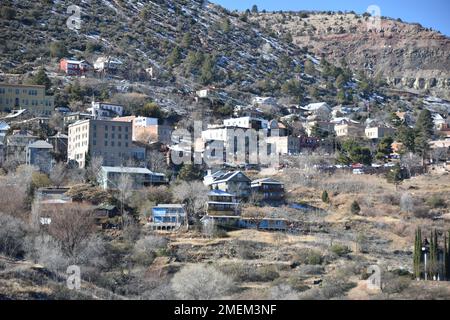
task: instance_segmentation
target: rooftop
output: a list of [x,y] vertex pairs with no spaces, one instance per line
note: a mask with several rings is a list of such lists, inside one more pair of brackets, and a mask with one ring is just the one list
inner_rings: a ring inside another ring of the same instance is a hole
[[38,141],[31,143],[28,146],[28,148],[45,149],[53,149],[53,146],[45,141],[43,140],[38,140]]

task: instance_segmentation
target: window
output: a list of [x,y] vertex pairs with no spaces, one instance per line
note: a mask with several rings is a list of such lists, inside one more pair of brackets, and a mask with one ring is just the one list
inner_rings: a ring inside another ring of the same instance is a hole
[[108,141],[106,140],[105,139],[104,144],[105,147],[108,146]]

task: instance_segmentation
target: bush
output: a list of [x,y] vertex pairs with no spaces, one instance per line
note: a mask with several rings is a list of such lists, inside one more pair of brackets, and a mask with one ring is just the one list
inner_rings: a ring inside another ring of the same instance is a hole
[[330,247],[330,251],[335,254],[341,257],[351,252],[351,251],[347,246],[339,244],[335,244]]
[[447,206],[447,205],[444,199],[436,195],[434,195],[425,202],[431,207],[436,209],[437,208],[446,208]]
[[22,258],[25,253],[25,249],[27,230],[26,225],[20,220],[11,216],[0,213],[0,252],[8,256],[15,258]]
[[351,213],[355,215],[358,215],[360,213],[361,209],[358,202],[357,201],[353,201],[353,203],[351,205]]
[[203,300],[222,299],[227,293],[231,291],[233,284],[232,280],[227,276],[213,267],[212,266],[198,265],[190,265],[184,267],[178,272],[176,273],[171,282],[171,286],[177,297],[184,300]]

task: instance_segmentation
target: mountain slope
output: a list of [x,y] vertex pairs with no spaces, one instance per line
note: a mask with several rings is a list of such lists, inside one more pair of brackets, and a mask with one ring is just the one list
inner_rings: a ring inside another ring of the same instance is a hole
[[435,92],[448,95],[450,87],[450,39],[439,33],[422,27],[417,24],[409,24],[385,18],[381,19],[381,27],[379,31],[369,31],[368,25],[370,21],[368,17],[350,13],[312,12],[304,13],[263,13],[250,15],[250,20],[257,22],[268,32],[276,34],[283,34],[290,33],[295,44],[300,47],[307,47],[318,56],[324,56],[327,60],[340,64],[343,60],[354,70],[362,70],[370,74],[383,76],[390,84],[401,88],[423,90],[429,89]]

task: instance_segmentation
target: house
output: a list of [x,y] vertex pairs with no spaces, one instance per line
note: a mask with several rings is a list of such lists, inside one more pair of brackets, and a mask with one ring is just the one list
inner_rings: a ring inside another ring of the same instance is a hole
[[310,137],[306,135],[300,135],[299,140],[300,147],[300,151],[302,151],[304,149],[309,149],[313,150],[317,148],[319,145],[319,139],[315,137]]
[[94,67],[95,71],[100,72],[105,72],[114,73],[118,71],[122,66],[123,62],[119,60],[109,56],[98,57],[97,59],[94,63]]
[[246,117],[235,118],[225,119],[223,122],[225,127],[234,127],[259,130],[265,129],[268,129],[269,125],[269,121],[259,118],[257,118],[248,116]]
[[276,105],[276,99],[272,97],[254,97],[252,100],[252,104],[255,105]]
[[53,166],[53,157],[51,153],[53,146],[45,141],[40,140],[30,143],[26,148],[26,161],[27,165],[37,166],[41,172],[49,174]]
[[11,161],[15,161],[20,164],[25,164],[27,157],[27,146],[32,143],[38,140],[38,137],[33,135],[31,132],[24,130],[18,130],[7,136],[6,137],[5,159]]
[[6,136],[7,132],[9,131],[10,127],[6,122],[2,121],[0,121],[0,136]]
[[107,204],[101,204],[93,208],[95,219],[96,224],[102,226],[102,229],[104,229],[119,228],[120,226],[121,219],[111,220],[116,217],[119,217],[121,214],[117,207],[113,205]]
[[448,124],[448,120],[443,117],[442,116],[441,114],[437,113],[432,113],[433,122],[436,130],[440,130],[443,127]]
[[53,151],[58,159],[62,161],[67,161],[68,143],[68,136],[59,132],[56,135],[48,137],[47,142],[51,144],[53,147]]
[[124,186],[133,189],[141,189],[141,188],[153,185],[159,185],[166,184],[167,182],[164,174],[160,173],[155,173],[146,168],[124,167],[112,167],[102,166],[98,175],[98,182],[101,187],[106,190],[109,189],[118,189],[122,188],[121,183],[122,183],[121,179],[125,176],[129,179],[130,186]]
[[288,136],[289,132],[288,128],[282,123],[274,119],[274,120],[269,121],[268,127],[269,131],[269,136],[277,136],[281,137]]
[[280,201],[284,200],[285,193],[284,184],[277,180],[270,178],[265,178],[261,179],[258,179],[251,182],[251,186],[252,192],[259,194],[262,196],[263,201]]
[[124,107],[121,105],[109,103],[92,101],[91,103],[91,107],[87,109],[87,110],[91,115],[93,119],[107,119],[115,117],[120,117],[123,115]]
[[309,137],[311,137],[313,133],[314,128],[318,128],[321,132],[326,132],[330,133],[334,131],[334,124],[328,121],[319,121],[316,120],[312,121],[308,121],[305,125],[305,130]]
[[374,127],[369,127],[365,129],[365,134],[366,138],[375,140],[376,139],[381,139],[388,136],[392,136],[394,134],[395,130],[392,128],[384,127],[380,126],[376,126]]
[[67,187],[57,187],[59,188],[51,187],[45,188],[39,188],[36,192],[36,200],[37,198],[39,204],[61,204],[72,203],[73,199],[69,196],[68,197],[67,192],[71,189]]
[[251,181],[243,172],[239,171],[230,171],[232,172],[227,172],[220,175],[216,175],[213,180],[209,185],[212,190],[221,190],[225,192],[229,193],[235,196],[238,200],[245,199],[249,197],[251,193]]
[[93,116],[89,113],[81,112],[68,112],[70,113],[66,113],[63,118],[64,128],[66,128],[70,125],[78,121],[91,119],[92,117]]
[[320,102],[322,103],[313,103],[299,108],[301,113],[305,116],[309,116],[312,117],[311,120],[316,120],[325,121],[329,119],[330,117],[331,111],[332,111],[329,105],[325,102]]
[[361,125],[352,121],[349,121],[345,120],[340,123],[335,125],[334,129],[337,137],[360,137],[365,136],[365,128]]
[[211,190],[208,194],[208,202],[207,204],[208,208],[207,210],[209,215],[219,215],[223,214],[232,215],[237,215],[239,212],[239,203],[235,200],[235,196],[233,194],[220,190]]
[[0,112],[20,109],[21,110],[25,109],[35,116],[50,116],[54,110],[54,97],[47,95],[45,86],[41,85],[17,85],[4,83],[0,83]]
[[139,141],[145,143],[159,142],[167,145],[171,143],[172,127],[168,125],[164,124],[159,124],[160,120],[156,118],[144,117],[129,116],[127,117],[118,117],[113,119],[113,121],[128,121],[132,123],[133,127],[133,133],[132,137],[133,141]]
[[157,206],[152,208],[152,211],[149,223],[148,225],[154,229],[161,230],[170,230],[177,229],[187,222],[187,215],[183,204],[158,204]]
[[65,58],[60,60],[59,69],[69,76],[81,76],[88,72],[91,68],[90,64],[85,60],[81,60],[67,59]]
[[300,153],[300,140],[298,137],[290,136],[271,136],[267,138],[267,142],[272,146],[270,151],[274,151],[275,152],[279,155],[295,155]]
[[237,229],[237,228],[244,229],[254,229],[270,231],[283,231],[288,229],[288,220],[280,218],[248,218],[237,216],[220,216],[206,215],[200,220],[203,225],[213,224],[224,228]]

